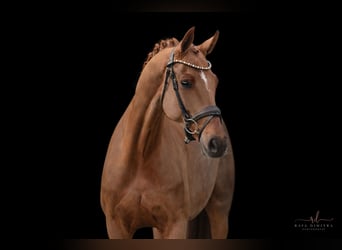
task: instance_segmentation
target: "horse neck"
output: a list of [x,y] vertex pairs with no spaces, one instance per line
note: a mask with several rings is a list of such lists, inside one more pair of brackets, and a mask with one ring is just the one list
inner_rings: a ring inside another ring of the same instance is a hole
[[145,115],[141,129],[139,139],[137,145],[141,153],[144,158],[148,157],[149,153],[155,148],[155,146],[159,141],[161,139],[160,134],[161,130],[162,120],[164,116],[162,109],[160,94],[159,93],[154,96],[147,109]]
[[[162,67],[163,63],[155,63],[151,65],[147,64],[144,69],[138,81],[136,91],[128,109],[128,119],[125,125],[125,138],[127,143],[127,147],[131,147],[125,152],[130,152],[130,155],[127,155],[127,159],[131,159],[131,153],[135,151],[135,155],[140,156],[145,158],[150,153],[150,149],[154,148],[153,146],[160,138],[158,135],[160,128],[163,115],[161,100],[161,95],[163,84],[164,68]],[[149,71],[155,72],[150,74]],[[166,59],[164,63],[166,65]]]

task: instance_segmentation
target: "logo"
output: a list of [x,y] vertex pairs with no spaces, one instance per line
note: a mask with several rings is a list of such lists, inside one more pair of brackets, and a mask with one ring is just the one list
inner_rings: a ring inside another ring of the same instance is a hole
[[310,231],[310,232],[314,231],[318,231],[323,232],[323,231],[332,230],[334,226],[334,218],[324,218],[320,217],[320,211],[318,210],[315,215],[316,216],[311,216],[307,218],[298,218],[294,220],[294,228],[299,230],[302,231]]

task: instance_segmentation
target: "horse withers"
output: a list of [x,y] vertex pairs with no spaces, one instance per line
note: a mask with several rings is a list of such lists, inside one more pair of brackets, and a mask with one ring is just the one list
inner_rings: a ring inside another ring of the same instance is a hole
[[234,159],[229,135],[220,110],[215,104],[215,94],[219,79],[211,70],[211,63],[205,58],[213,51],[219,36],[218,31],[211,37],[199,45],[193,45],[195,27],[191,27],[180,41],[175,38],[160,40],[148,55],[137,83],[135,94],[117,125],[110,140],[104,164],[101,183],[101,204],[105,217],[108,237],[112,239],[126,239],[133,238],[136,231],[141,228],[148,227],[153,228],[153,239],[172,239],[203,238],[224,239],[228,237],[229,214],[234,190]]

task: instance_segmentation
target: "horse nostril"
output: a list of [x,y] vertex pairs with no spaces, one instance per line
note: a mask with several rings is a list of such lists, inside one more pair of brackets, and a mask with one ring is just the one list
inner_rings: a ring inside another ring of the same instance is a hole
[[224,153],[225,152],[227,147],[227,143],[226,140],[224,140],[218,137],[214,137],[212,138],[211,138],[208,144],[208,155],[211,157],[221,157]]
[[216,138],[212,138],[209,142],[209,143],[208,147],[210,152],[215,154],[216,152],[217,154],[218,148],[218,140]]

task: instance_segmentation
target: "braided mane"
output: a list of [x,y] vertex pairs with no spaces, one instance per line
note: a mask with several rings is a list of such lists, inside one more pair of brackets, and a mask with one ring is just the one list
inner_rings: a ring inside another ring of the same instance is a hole
[[144,68],[146,64],[150,61],[152,57],[158,53],[160,51],[166,48],[173,47],[175,47],[180,42],[175,38],[166,38],[168,39],[163,39],[159,41],[159,42],[155,44],[153,50],[150,52],[149,52],[145,61],[143,64],[143,68]]

